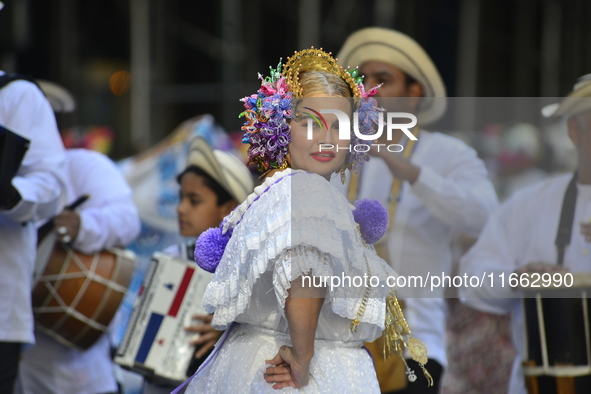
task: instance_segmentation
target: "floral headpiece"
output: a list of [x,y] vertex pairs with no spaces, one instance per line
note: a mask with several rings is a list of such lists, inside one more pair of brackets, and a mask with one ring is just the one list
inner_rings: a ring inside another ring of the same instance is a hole
[[[287,168],[286,156],[291,138],[288,120],[293,118],[293,100],[302,96],[302,89],[299,83],[299,73],[305,71],[325,71],[341,77],[350,87],[357,108],[360,132],[365,135],[374,134],[374,127],[378,124],[380,108],[372,97],[380,86],[373,88],[366,92],[363,85],[363,77],[358,75],[358,70],[343,69],[329,53],[313,48],[297,52],[287,60],[286,65],[282,66],[281,60],[275,69],[270,67],[270,76],[264,78],[259,74],[262,84],[257,93],[241,99],[246,110],[239,115],[247,119],[242,127],[245,132],[242,142],[251,144],[248,150],[248,165],[256,164],[259,171],[263,173],[273,169]],[[370,160],[368,154],[353,149],[347,155],[344,167],[357,172],[362,162]],[[351,145],[360,145],[366,143],[352,134]]]

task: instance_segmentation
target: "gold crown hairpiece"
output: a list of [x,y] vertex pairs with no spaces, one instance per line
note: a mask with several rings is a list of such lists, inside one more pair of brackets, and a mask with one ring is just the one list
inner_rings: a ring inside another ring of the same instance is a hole
[[302,97],[302,89],[299,82],[299,76],[300,72],[312,70],[315,71],[325,71],[336,75],[342,78],[349,86],[355,98],[360,98],[362,93],[359,87],[363,79],[358,73],[357,69],[352,70],[344,69],[338,65],[337,60],[331,56],[333,52],[327,53],[321,49],[310,48],[299,52],[295,51],[293,56],[287,58],[287,61],[283,67],[282,76],[286,78],[289,87],[295,97]]

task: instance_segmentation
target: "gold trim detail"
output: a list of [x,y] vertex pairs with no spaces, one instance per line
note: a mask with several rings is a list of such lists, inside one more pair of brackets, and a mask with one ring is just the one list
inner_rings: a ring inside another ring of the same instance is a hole
[[[411,332],[401,308],[394,289],[390,289],[389,295],[386,299],[385,328],[382,334],[384,342],[383,354],[385,359],[389,358],[392,354],[398,355],[403,361],[405,365],[407,377],[410,382],[416,381],[416,373],[407,365],[404,355],[404,348],[408,349],[412,359],[418,362],[428,382],[428,387],[433,386],[433,378],[424,366],[428,361],[426,346],[422,342],[411,336]],[[366,286],[356,317],[351,322],[350,328],[355,333],[366,308],[369,298],[370,288]],[[364,252],[364,255],[368,276],[372,276],[368,260]],[[357,229],[365,248],[369,248],[362,236],[359,224],[357,224]]]
[[[355,98],[361,98],[361,91],[358,84],[353,76],[345,69],[338,65],[337,60],[339,60],[332,57],[332,52],[328,53],[321,49],[315,49],[313,47],[306,49],[299,52],[296,51],[292,56],[287,58],[287,62],[283,65],[282,74],[286,79],[291,91],[295,97],[302,97],[302,89],[299,83],[299,72],[311,70],[318,71],[323,71],[334,74],[342,78],[349,86]],[[354,69],[355,76],[357,74]]]
[[419,364],[428,382],[428,387],[433,386],[433,379],[425,366],[428,361],[426,346],[422,342],[411,336],[411,332],[400,306],[394,290],[392,288],[386,302],[386,327],[383,332],[384,346],[384,360],[393,354],[397,355],[404,361],[408,380],[412,382],[416,381],[416,373],[407,365],[404,355],[404,349],[408,348],[411,358]]

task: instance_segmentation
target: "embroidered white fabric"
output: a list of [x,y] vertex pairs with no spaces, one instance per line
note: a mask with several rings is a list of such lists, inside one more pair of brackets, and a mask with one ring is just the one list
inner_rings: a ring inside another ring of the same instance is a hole
[[[203,305],[210,313],[215,311],[212,323],[216,328],[223,329],[233,322],[238,322],[242,328],[230,336],[216,357],[196,376],[187,392],[244,392],[244,387],[251,387],[252,392],[264,392],[273,388],[263,380],[264,360],[274,357],[280,346],[289,341],[287,321],[284,312],[285,300],[293,281],[307,275],[318,284],[320,277],[351,278],[346,286],[332,287],[329,279],[316,333],[317,344],[327,342],[315,355],[311,370],[314,381],[304,392],[342,392],[371,392],[371,384],[375,383],[375,392],[379,392],[372,363],[369,357],[361,347],[363,341],[373,341],[381,335],[385,320],[385,300],[389,291],[385,278],[396,274],[372,249],[364,246],[352,214],[353,206],[325,179],[317,175],[288,169],[269,178],[232,213],[226,219],[223,231],[234,230],[220,263],[204,295]],[[365,311],[355,333],[350,328],[351,320],[357,317],[360,304],[366,291],[370,294]],[[370,287],[369,278],[360,284],[365,274],[377,276]]]
[[286,345],[290,346],[291,342],[288,335],[246,324],[241,324],[234,328],[213,362],[205,366],[189,384],[186,393],[274,393],[339,393],[380,393],[375,371],[371,358],[366,350],[362,348],[362,341],[345,342],[316,340],[315,345],[315,353],[310,366],[310,380],[308,385],[300,389],[288,388],[277,390],[264,380],[264,372],[267,367],[265,360],[274,357],[281,346]]

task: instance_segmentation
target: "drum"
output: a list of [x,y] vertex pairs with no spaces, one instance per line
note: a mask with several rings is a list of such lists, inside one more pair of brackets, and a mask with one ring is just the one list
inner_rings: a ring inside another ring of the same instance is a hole
[[195,338],[195,333],[186,332],[184,327],[195,324],[191,317],[195,314],[206,314],[201,305],[203,295],[212,275],[200,268],[192,261],[161,253],[154,253],[124,336],[114,361],[125,368],[141,374],[154,383],[164,384],[176,386],[186,380],[198,368],[194,362],[195,346],[190,345],[191,340]]
[[[48,334],[66,346],[82,351],[90,348],[107,329],[127,291],[135,265],[135,256],[131,251],[115,249],[88,255],[74,250],[67,245],[58,242],[54,244],[46,264],[38,264],[42,269],[36,268],[40,273],[36,276],[32,297],[33,309],[36,329]],[[41,245],[39,254],[43,255],[42,251],[46,246]]]
[[529,394],[562,394],[591,393],[591,340],[590,329],[591,303],[589,299],[591,292],[591,274],[573,274],[572,286],[526,288],[522,288],[524,297],[522,301],[524,316],[524,351],[523,372]]

